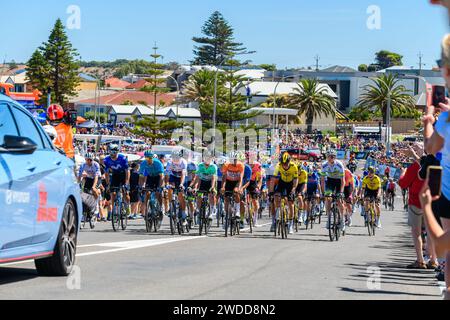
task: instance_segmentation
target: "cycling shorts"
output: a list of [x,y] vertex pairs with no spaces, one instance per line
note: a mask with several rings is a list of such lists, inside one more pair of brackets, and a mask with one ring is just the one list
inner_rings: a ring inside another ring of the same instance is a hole
[[293,181],[288,183],[283,181],[282,182],[281,178],[276,188],[275,193],[279,194],[282,196],[288,196],[290,201],[293,201],[293,196],[291,196],[291,194],[293,187]]
[[199,192],[201,193],[205,193],[210,192],[210,191],[212,187],[212,181],[200,180]]
[[296,189],[296,193],[297,195],[303,192],[304,186],[307,184],[303,183],[301,184],[299,184]]
[[113,173],[111,179],[110,184],[110,188],[113,189],[119,188],[125,185],[126,179],[126,173],[124,172],[119,172],[117,173]]
[[325,187],[325,191],[329,193],[331,192],[332,193],[336,194],[341,193],[342,181],[343,180],[339,179],[328,178],[326,181]]
[[156,190],[160,187],[161,177],[161,176],[157,175],[159,176],[148,176],[146,182],[145,188],[147,189]]

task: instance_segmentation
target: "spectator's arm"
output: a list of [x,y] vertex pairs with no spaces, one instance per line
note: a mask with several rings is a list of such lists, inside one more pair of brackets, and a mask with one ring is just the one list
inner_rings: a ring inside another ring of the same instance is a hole
[[425,219],[428,229],[429,235],[433,241],[435,245],[436,252],[438,257],[446,256],[444,255],[450,251],[450,232],[445,232],[438,223],[433,213],[432,209],[432,205],[433,199],[430,190],[428,186],[428,181],[426,181],[420,195],[420,199],[424,212]]
[[416,162],[406,170],[405,174],[400,177],[399,182],[399,186],[403,189],[408,189],[418,177],[418,173],[420,169],[420,166],[418,162]]

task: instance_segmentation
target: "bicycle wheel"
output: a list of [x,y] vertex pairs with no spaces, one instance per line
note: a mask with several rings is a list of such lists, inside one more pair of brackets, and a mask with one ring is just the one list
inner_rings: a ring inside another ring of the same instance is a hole
[[125,231],[127,229],[128,219],[127,208],[128,204],[122,204],[121,209],[121,214],[120,219],[122,231]]
[[81,229],[86,229],[86,225],[88,218],[88,214],[85,212],[83,212],[83,220],[81,224]]
[[116,232],[118,232],[120,228],[120,223],[121,223],[120,219],[121,207],[120,203],[116,200],[116,201],[113,207],[111,220],[112,222],[113,230]]
[[336,207],[334,209],[335,225],[334,229],[335,237],[336,241],[339,241],[341,231],[340,227],[341,221],[341,217]]
[[371,210],[371,218],[372,224],[371,222],[372,230],[372,236],[375,236],[376,234],[376,229],[375,212],[373,208]]
[[91,215],[89,219],[89,223],[90,227],[91,230],[95,229],[97,221],[97,216],[95,213]]
[[171,234],[174,235],[175,235],[176,229],[176,214],[174,206],[174,204],[172,203],[170,211],[170,226]]
[[253,207],[250,203],[250,206],[248,210],[248,219],[250,230],[250,234],[253,234]]
[[371,238],[372,234],[372,231],[370,210],[366,211],[365,212],[365,219],[368,230],[368,233]]
[[200,213],[199,224],[199,236],[202,236],[203,232],[204,219],[205,215],[205,206],[203,203],[202,206]]

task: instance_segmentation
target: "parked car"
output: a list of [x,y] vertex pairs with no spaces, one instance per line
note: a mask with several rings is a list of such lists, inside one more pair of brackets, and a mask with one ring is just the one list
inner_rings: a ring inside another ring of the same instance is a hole
[[287,152],[295,159],[302,161],[306,161],[315,162],[321,161],[323,158],[321,154],[314,151],[304,150],[296,148],[292,149],[287,149],[282,151],[282,153]]
[[14,101],[4,95],[0,95],[0,256],[0,264],[33,259],[38,273],[42,275],[53,276],[67,276],[71,271],[75,262],[77,240],[82,213],[82,205],[79,187],[77,183],[74,171],[75,163],[58,152],[41,126],[27,110]]

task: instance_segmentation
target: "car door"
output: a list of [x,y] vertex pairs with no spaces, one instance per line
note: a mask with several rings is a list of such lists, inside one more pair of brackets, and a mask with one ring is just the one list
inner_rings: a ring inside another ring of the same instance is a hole
[[[0,256],[4,256],[5,251],[11,251],[31,244],[34,233],[35,209],[37,205],[36,188],[36,184],[32,182],[32,172],[29,171],[31,163],[35,161],[35,155],[14,154],[2,152],[0,155]],[[4,102],[0,102],[0,145],[4,145],[4,139],[5,135],[9,135],[18,136],[19,134],[16,123],[11,112],[11,106]]]
[[28,166],[28,170],[33,170],[28,181],[33,184],[34,196],[37,198],[36,205],[33,209],[35,215],[35,229],[32,243],[35,244],[47,242],[58,232],[60,217],[65,203],[64,194],[66,177],[65,166],[66,158],[54,150],[47,137],[40,126],[31,115],[18,108],[13,108],[12,111],[17,123],[20,135],[30,138],[38,144],[38,149],[33,153],[34,159]]

